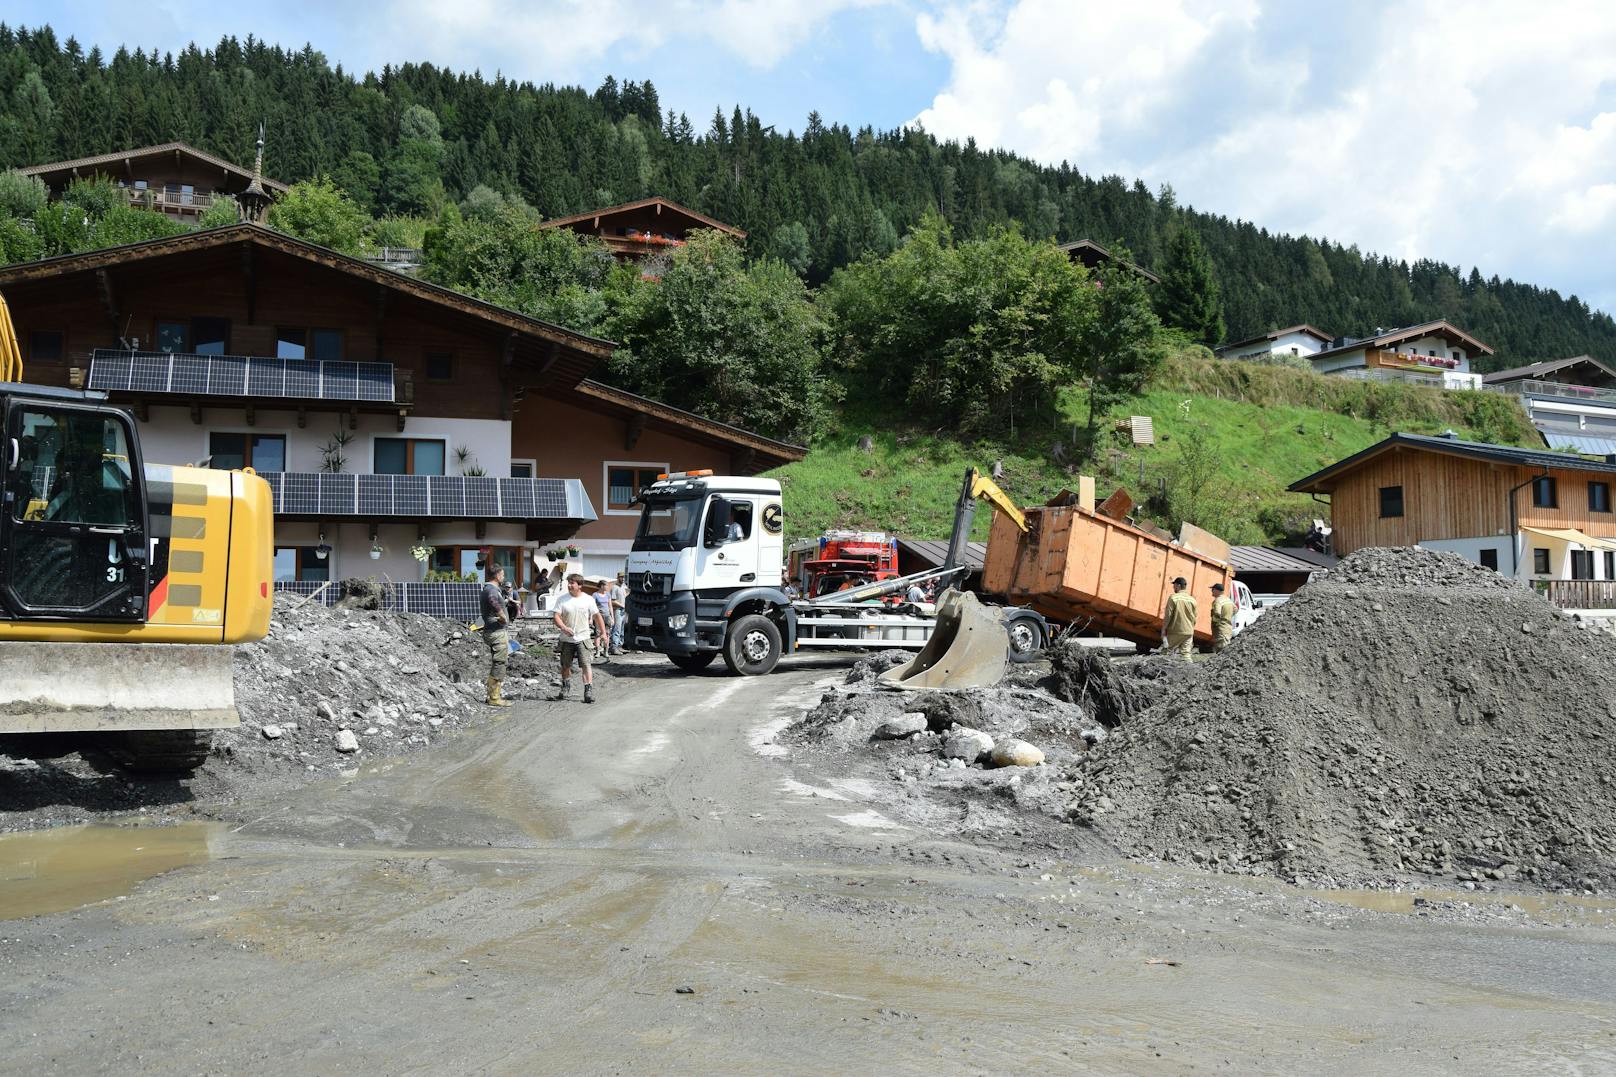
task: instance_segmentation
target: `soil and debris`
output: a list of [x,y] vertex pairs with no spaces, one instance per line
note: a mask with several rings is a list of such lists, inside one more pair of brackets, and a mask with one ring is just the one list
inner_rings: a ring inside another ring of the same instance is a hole
[[[995,688],[912,695],[873,687],[875,673],[901,659],[878,655],[862,663],[791,734],[805,753],[852,755],[854,771],[883,772],[898,783],[892,805],[914,818],[963,805],[966,831],[985,818],[1004,835],[1039,820],[1061,819],[1072,836],[1097,834],[1128,856],[1280,878],[1302,885],[1384,887],[1434,877],[1481,889],[1504,885],[1599,891],[1616,884],[1616,639],[1583,626],[1528,589],[1450,553],[1399,548],[1359,550],[1242,633],[1227,651],[1189,664],[1162,655],[1118,662],[1070,642],[1051,647],[1049,675],[1024,666]],[[973,752],[971,730],[994,742],[1021,740],[1043,753],[1043,765],[1006,767],[985,743]]]
[[[211,756],[190,776],[138,777],[123,772],[99,751],[91,734],[67,734],[5,738],[0,751],[0,832],[83,821],[101,813],[154,809],[166,815],[211,814],[245,795],[344,772],[379,759],[417,752],[472,723],[511,714],[485,706],[488,651],[480,634],[458,621],[371,608],[360,589],[349,589],[334,608],[287,594],[276,595],[270,631],[263,640],[236,648],[233,677],[241,726],[215,732]],[[511,653],[503,693],[517,702],[546,699],[559,682],[550,623],[520,621],[511,632],[520,649]],[[597,684],[612,677],[609,664],[596,666]]]

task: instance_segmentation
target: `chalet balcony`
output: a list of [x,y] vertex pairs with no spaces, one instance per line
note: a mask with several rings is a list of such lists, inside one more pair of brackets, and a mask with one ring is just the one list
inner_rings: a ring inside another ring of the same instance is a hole
[[1554,605],[1566,609],[1616,609],[1616,581],[1590,580],[1554,580],[1534,583]]
[[1608,405],[1616,408],[1616,389],[1537,380],[1523,380],[1486,386],[1488,390],[1520,396],[1540,396],[1573,401]]
[[[468,476],[267,472],[261,474],[271,487],[274,511],[278,519],[335,521],[352,520],[381,523],[458,520],[525,523],[531,528],[568,535],[597,516],[581,479]],[[543,540],[548,534],[529,535]]]
[[149,187],[145,188],[125,187],[124,191],[131,206],[182,215],[193,214],[199,215],[213,205],[217,199],[213,194],[193,191],[171,190]]
[[400,431],[413,404],[413,380],[407,375],[400,376],[392,363],[294,359],[260,356],[222,355],[98,349],[91,354],[89,369],[73,368],[72,384],[76,387],[105,391],[117,398],[134,400],[142,411],[147,403],[190,406],[196,419],[201,407],[245,407],[250,413],[254,407],[307,411],[345,412],[356,418],[358,412],[397,414]]

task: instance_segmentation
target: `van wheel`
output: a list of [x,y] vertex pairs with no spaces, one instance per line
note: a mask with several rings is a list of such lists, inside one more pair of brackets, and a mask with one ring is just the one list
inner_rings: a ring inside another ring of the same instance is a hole
[[732,673],[743,675],[762,675],[771,672],[781,657],[781,638],[778,628],[766,616],[755,614],[742,617],[731,624],[723,649],[724,660]]
[[1008,639],[1008,658],[1013,663],[1027,663],[1037,660],[1041,655],[1045,645],[1044,634],[1038,622],[1031,617],[1014,617],[1005,622]]
[[709,666],[718,656],[718,652],[713,651],[688,654],[670,655],[669,657],[673,664],[685,673],[697,673]]

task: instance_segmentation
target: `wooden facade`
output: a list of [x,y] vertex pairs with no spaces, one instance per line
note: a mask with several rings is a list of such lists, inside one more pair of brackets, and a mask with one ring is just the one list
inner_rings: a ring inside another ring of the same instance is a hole
[[[72,160],[33,165],[19,170],[24,175],[38,176],[54,195],[61,195],[74,180],[103,176],[124,189],[133,205],[153,209],[192,221],[212,205],[216,195],[236,196],[246,190],[253,177],[251,171],[179,141]],[[267,178],[261,180],[262,189],[273,199],[288,189],[285,184]]]
[[713,229],[739,240],[746,239],[747,232],[665,199],[655,197],[542,222],[540,228],[564,228],[601,240],[620,259],[631,261],[668,253],[685,243],[691,232],[700,229]]

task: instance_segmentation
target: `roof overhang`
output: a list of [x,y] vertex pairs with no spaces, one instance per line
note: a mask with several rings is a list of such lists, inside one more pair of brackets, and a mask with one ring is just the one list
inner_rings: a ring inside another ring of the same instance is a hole
[[[379,287],[442,312],[452,313],[506,334],[508,359],[538,372],[527,383],[552,388],[572,388],[590,374],[616,347],[612,342],[582,334],[471,297],[254,224],[239,224],[221,228],[200,230],[171,237],[0,267],[0,289],[15,306],[27,306],[29,290],[38,290],[42,299],[60,297],[61,290],[75,282],[100,294],[102,273],[133,267],[159,269],[221,252],[265,252]],[[234,262],[234,272],[244,272],[246,261]]]
[[[71,160],[39,164],[17,169],[19,173],[38,177],[48,183],[54,180],[64,181],[86,174],[93,174],[107,166],[142,160],[174,156],[186,157],[201,165],[227,172],[245,181],[250,181],[254,173],[224,159],[200,150],[185,143],[176,141],[158,145],[118,151]],[[285,192],[288,188],[285,183],[262,176],[260,181],[264,187],[276,193]]]
[[1540,473],[1558,469],[1610,475],[1616,474],[1616,464],[1589,460],[1575,455],[1539,450],[1529,450],[1436,437],[1395,433],[1381,441],[1297,481],[1286,487],[1290,492],[1331,493],[1340,477],[1389,452],[1405,450],[1454,456],[1502,466],[1520,468]]
[[592,380],[584,380],[576,386],[573,402],[594,410],[652,424],[674,434],[724,449],[743,458],[750,457],[749,471],[762,471],[803,459],[809,450],[805,447],[769,438],[720,421],[710,419]]
[[748,232],[659,196],[543,221],[537,226],[542,229],[572,226],[582,224],[596,226],[600,221],[617,215],[654,207],[660,217],[665,211],[670,217],[677,216],[686,218],[686,229],[708,228],[717,230],[739,239],[745,239]]

